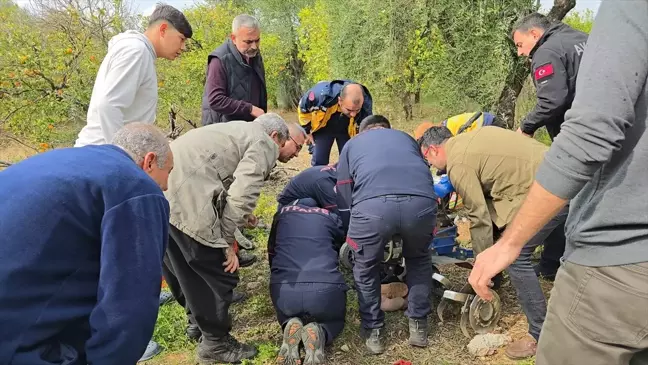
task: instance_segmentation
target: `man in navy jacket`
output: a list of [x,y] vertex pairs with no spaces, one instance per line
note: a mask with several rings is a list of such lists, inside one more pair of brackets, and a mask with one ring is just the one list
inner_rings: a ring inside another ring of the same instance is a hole
[[283,341],[278,358],[278,364],[299,364],[299,343],[303,342],[306,355],[304,364],[323,364],[324,356],[323,352],[325,344],[331,344],[344,328],[347,286],[342,275],[338,269],[338,249],[344,241],[344,234],[338,216],[326,209],[318,207],[315,199],[305,198],[283,207],[275,215],[268,243],[268,252],[271,270],[270,285],[271,298],[284,333]]
[[403,241],[403,252],[407,269],[406,281],[409,289],[408,306],[406,314],[409,318],[410,345],[423,347],[427,346],[427,316],[430,311],[429,293],[431,289],[432,269],[428,247],[432,240],[436,221],[437,202],[433,186],[434,184],[428,163],[424,159],[418,145],[412,137],[402,131],[392,130],[387,119],[378,115],[365,118],[360,125],[360,134],[348,142],[342,151],[338,165],[337,195],[339,211],[348,230],[347,242],[354,251],[354,277],[357,288],[362,327],[367,347],[371,353],[378,354],[384,352],[383,336],[384,314],[380,308],[381,293],[379,271],[386,243],[399,234]]
[[173,157],[165,136],[155,126],[131,122],[116,133],[111,145],[58,149],[31,157],[0,172],[0,270],[0,364],[23,365],[135,364],[145,350],[152,335],[157,316],[162,274],[162,261],[168,236],[169,206],[162,192],[166,188],[168,175],[173,166]]
[[337,163],[330,166],[314,166],[306,169],[294,176],[279,195],[277,199],[278,205],[278,211],[284,206],[303,198],[312,198],[316,203],[321,208],[337,212],[337,200],[335,187],[337,179]]

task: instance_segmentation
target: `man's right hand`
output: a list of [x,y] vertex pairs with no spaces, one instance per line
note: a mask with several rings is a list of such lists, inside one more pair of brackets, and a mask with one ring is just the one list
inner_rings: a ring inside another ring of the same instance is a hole
[[256,118],[264,114],[266,113],[261,109],[255,106],[252,106],[251,115]]
[[236,253],[233,247],[229,247],[225,249],[226,256],[226,260],[223,264],[224,267],[225,265],[225,272],[232,273],[233,273],[238,269],[239,265],[239,261]]

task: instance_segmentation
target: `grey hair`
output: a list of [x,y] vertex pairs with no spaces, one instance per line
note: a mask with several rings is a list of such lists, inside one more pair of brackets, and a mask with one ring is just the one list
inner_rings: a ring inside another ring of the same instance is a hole
[[154,153],[157,157],[157,164],[159,168],[165,167],[170,150],[169,144],[165,136],[159,128],[151,124],[139,122],[134,122],[127,124],[118,130],[113,137],[111,144],[118,146],[128,153],[138,164],[142,163],[146,154],[150,152]]
[[512,29],[511,34],[511,38],[513,38],[514,33],[518,31],[524,33],[528,32],[534,28],[538,28],[545,31],[553,24],[548,17],[539,13],[535,12],[528,15],[524,17],[515,24]]
[[306,138],[308,134],[303,127],[296,123],[287,123],[288,125],[289,132],[292,137],[293,133],[304,136],[304,138]]
[[289,131],[288,126],[285,120],[279,115],[275,113],[265,113],[255,119],[254,121],[262,125],[266,133],[269,135],[273,132],[277,132],[278,137],[280,142],[285,142],[289,137]]
[[452,133],[447,127],[443,126],[433,126],[426,130],[423,135],[419,138],[417,142],[421,147],[426,148],[430,146],[439,146],[445,143],[449,139],[453,137]]
[[233,19],[232,26],[232,33],[235,33],[239,29],[243,27],[247,28],[256,29],[260,29],[260,24],[258,20],[254,17],[247,14],[242,14],[237,16]]

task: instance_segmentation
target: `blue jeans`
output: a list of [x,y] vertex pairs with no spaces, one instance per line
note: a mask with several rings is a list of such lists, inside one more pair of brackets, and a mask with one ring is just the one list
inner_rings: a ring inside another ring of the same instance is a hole
[[424,197],[404,195],[390,195],[365,200],[354,205],[351,210],[351,219],[347,238],[347,242],[354,251],[354,277],[358,293],[359,308],[362,325],[365,329],[381,328],[384,324],[384,313],[380,308],[381,294],[380,267],[386,244],[395,235],[400,235],[403,242],[403,254],[407,271],[406,282],[409,289],[407,316],[414,319],[425,319],[431,310],[429,296],[432,283],[432,265],[429,248],[436,222],[437,204],[436,200]]
[[337,336],[342,332],[345,323],[346,303],[346,293],[348,289],[346,284],[318,283],[283,283],[283,284],[270,284],[270,293],[272,302],[276,312],[278,321],[283,328],[291,318],[296,317],[301,319],[304,323],[314,322],[320,325],[326,336],[326,344],[330,345]]
[[532,255],[536,248],[543,243],[550,233],[556,229],[564,228],[564,223],[567,217],[569,208],[566,206],[533,237],[527,243],[522,249],[518,258],[511,264],[507,270],[512,284],[516,291],[517,297],[526,316],[529,326],[529,334],[538,341],[547,310],[546,299],[540,285],[539,280],[536,275],[531,260]]

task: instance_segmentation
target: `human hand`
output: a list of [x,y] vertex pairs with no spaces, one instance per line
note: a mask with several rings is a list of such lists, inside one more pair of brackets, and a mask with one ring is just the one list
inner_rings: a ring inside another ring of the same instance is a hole
[[236,253],[232,246],[226,248],[225,251],[226,256],[226,260],[223,264],[224,267],[225,265],[225,272],[232,273],[236,272],[239,266],[239,261]]
[[261,109],[255,106],[252,106],[251,115],[256,118],[264,114],[266,113]]
[[253,228],[257,226],[258,224],[258,219],[254,214],[250,214],[248,215],[247,216],[247,224],[246,228]]
[[474,265],[469,277],[468,281],[478,295],[484,300],[489,301],[493,299],[489,289],[492,284],[491,279],[512,264],[520,254],[521,249],[508,244],[501,240],[496,243],[496,244],[477,255]]

